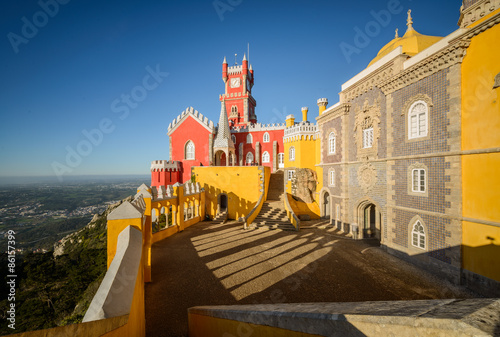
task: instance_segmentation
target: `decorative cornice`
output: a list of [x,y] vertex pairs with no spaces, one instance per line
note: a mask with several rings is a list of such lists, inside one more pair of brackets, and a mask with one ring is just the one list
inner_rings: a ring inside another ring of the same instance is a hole
[[[342,92],[343,98],[341,101],[346,102],[352,101],[354,99],[371,90],[375,87],[377,87],[384,81],[388,78],[392,78],[394,74],[398,72],[400,68],[396,66],[395,58],[366,77],[362,79]],[[403,54],[398,57],[404,57],[406,60],[407,56]]]
[[385,95],[389,94],[395,91],[412,84],[437,72],[458,63],[461,63],[465,54],[466,50],[470,43],[470,40],[458,39],[453,42],[453,44],[432,55],[411,67],[386,80],[381,82],[379,86]]
[[348,115],[350,111],[351,105],[350,103],[342,103],[335,108],[329,111],[328,110],[324,112],[321,116],[316,117],[316,118],[318,125],[323,124],[333,119],[343,115]]
[[[498,14],[493,16],[487,19],[473,27],[469,28],[467,32],[463,34],[463,39],[470,39],[475,36],[500,23],[500,13]],[[500,6],[497,6],[496,9],[500,9]],[[496,1],[500,2],[500,0]]]
[[500,8],[500,0],[482,0],[464,9],[463,10],[463,5],[461,9],[461,14],[459,19],[458,24],[461,28],[465,28],[489,14]]

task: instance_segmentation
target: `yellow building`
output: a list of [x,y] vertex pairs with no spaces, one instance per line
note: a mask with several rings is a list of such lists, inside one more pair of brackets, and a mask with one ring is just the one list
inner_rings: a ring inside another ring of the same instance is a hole
[[463,271],[462,280],[469,286],[484,287],[494,287],[494,281],[500,282],[500,148],[500,14],[500,8],[487,1],[469,1],[463,9],[459,24],[466,32],[462,39],[469,44],[462,65],[462,178],[463,219],[462,226],[463,243],[462,250]]

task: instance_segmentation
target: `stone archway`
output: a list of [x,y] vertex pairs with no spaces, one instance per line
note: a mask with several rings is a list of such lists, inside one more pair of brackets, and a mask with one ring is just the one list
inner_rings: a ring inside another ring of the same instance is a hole
[[321,217],[327,219],[325,218],[331,219],[331,202],[330,193],[328,189],[327,188],[323,188],[320,192],[320,215]]
[[366,239],[367,238],[372,238],[376,239],[380,241],[382,237],[382,220],[381,209],[378,204],[369,199],[365,199],[358,204],[357,210],[356,214],[357,218],[358,229],[360,238]]

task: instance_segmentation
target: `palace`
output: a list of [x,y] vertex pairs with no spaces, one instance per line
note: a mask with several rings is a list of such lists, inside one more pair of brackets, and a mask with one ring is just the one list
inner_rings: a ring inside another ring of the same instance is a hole
[[[256,228],[247,244],[278,232],[259,232],[258,227],[277,228],[300,231],[311,219],[320,219],[327,229],[321,240],[330,246],[342,238],[330,234],[341,234],[346,239],[378,241],[382,249],[456,284],[465,286],[488,298],[425,301],[281,304],[273,295],[285,295],[279,287],[268,295],[273,304],[193,307],[188,310],[189,336],[254,335],[314,336],[335,334],[342,335],[496,335],[499,331],[499,314],[500,293],[500,0],[463,0],[457,30],[444,37],[422,35],[415,29],[412,14],[408,11],[406,32],[387,43],[368,65],[344,84],[338,98],[318,99],[318,113],[313,122],[308,121],[309,108],[303,106],[301,122],[290,114],[281,125],[264,125],[257,123],[256,102],[251,93],[255,81],[253,68],[244,56],[242,64],[229,67],[224,58],[222,73],[225,91],[220,97],[221,110],[217,126],[193,108],[185,109],[168,127],[170,160],[156,160],[151,163],[151,185],[142,184],[134,197],[123,202],[107,216],[107,246],[108,270],[81,323],[21,335],[146,336],[145,283],[153,282],[151,269],[166,271],[152,252],[152,245],[207,219],[216,219],[210,226],[224,229],[222,236],[232,240],[222,248],[232,254],[226,259],[210,250],[221,241],[211,239],[202,223],[195,229],[201,232],[193,246],[204,247],[190,258],[200,258],[200,265],[186,267],[186,277],[197,277],[192,269],[208,266],[207,254],[218,259],[210,261],[214,284],[200,284],[204,291],[220,291],[212,286],[235,287],[222,282],[232,277],[235,269],[263,269],[263,274],[252,279],[265,285],[269,275],[276,273],[288,278],[292,263],[304,269],[312,264],[303,259],[303,251],[291,261],[283,256],[281,266],[271,249],[265,252],[266,266],[245,264],[247,249],[239,251],[234,244],[244,229]],[[176,285],[172,284],[159,293],[166,304],[177,291],[188,291],[183,284]],[[186,249],[161,252],[182,265]],[[283,246],[300,244],[295,235],[288,235]],[[306,278],[295,277],[303,286],[316,287]],[[372,249],[364,249],[360,254],[374,254]],[[231,265],[223,276],[216,274]],[[315,243],[308,250],[319,252]],[[367,284],[374,292],[378,284]],[[227,218],[238,221],[227,224]]]
[[[445,37],[422,35],[415,30],[412,14],[408,11],[406,32],[385,45],[367,67],[344,84],[337,103],[329,107],[327,98],[318,99],[319,112],[313,123],[308,121],[308,107],[302,107],[302,121],[296,121],[294,115],[286,116],[285,124],[265,125],[257,123],[256,102],[251,93],[254,85],[254,71],[245,56],[241,65],[228,66],[225,57],[221,71],[226,93],[220,96],[221,108],[218,126],[191,107],[185,110],[169,125],[170,161],[153,161],[151,186],[190,181],[196,166],[244,166],[253,165],[270,167],[271,173],[284,170],[284,188],[292,223],[299,229],[300,219],[328,218],[332,226],[356,239],[375,238],[388,251],[432,271],[458,284],[486,284],[497,288],[500,280],[500,259],[489,252],[497,249],[500,238],[500,215],[497,190],[489,186],[500,186],[500,178],[494,173],[500,162],[498,83],[500,79],[499,49],[487,49],[500,41],[497,10],[479,2],[479,15],[473,0],[464,4],[459,21],[460,28]],[[244,193],[239,183],[206,199],[218,203],[223,195]],[[212,217],[225,208],[233,218],[246,217],[244,209],[228,209],[219,205],[206,213]],[[250,179],[239,172],[239,181]]]

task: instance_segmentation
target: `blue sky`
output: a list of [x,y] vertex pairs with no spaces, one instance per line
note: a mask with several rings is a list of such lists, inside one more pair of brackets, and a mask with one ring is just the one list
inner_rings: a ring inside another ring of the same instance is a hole
[[[415,30],[423,34],[445,36],[457,29],[461,1],[441,1],[438,6],[435,1],[420,0],[358,1],[273,1],[230,0],[186,1],[142,1],[25,0],[3,2],[0,14],[1,52],[0,77],[0,176],[60,176],[98,174],[148,174],[151,160],[168,159],[168,124],[189,105],[216,122],[220,111],[219,95],[225,90],[221,77],[221,64],[225,55],[230,65],[234,63],[234,53],[238,54],[239,64],[250,43],[250,60],[255,72],[253,95],[257,101],[257,117],[261,123],[283,122],[286,115],[292,113],[300,117],[300,107],[309,106],[310,121],[317,113],[316,99],[327,96],[331,104],[337,103],[341,85],[365,68],[381,47],[392,39],[396,28],[403,35],[406,29],[407,10],[411,7]],[[366,27],[372,28],[362,46],[355,41],[356,28],[366,33]],[[358,49],[347,57],[340,47],[346,44]]]

